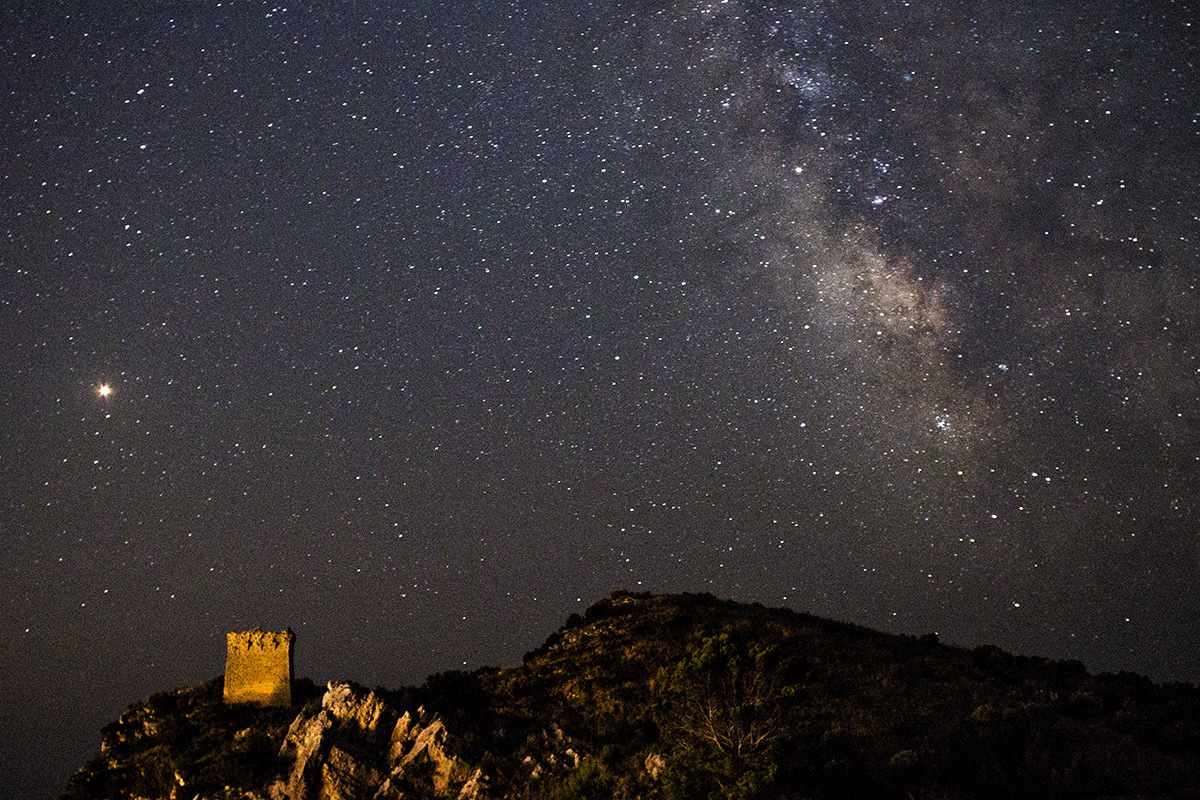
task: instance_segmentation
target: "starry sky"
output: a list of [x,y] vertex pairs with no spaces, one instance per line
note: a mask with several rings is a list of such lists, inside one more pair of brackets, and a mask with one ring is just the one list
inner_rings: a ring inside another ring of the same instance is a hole
[[99,746],[99,728],[146,694],[220,675],[227,630],[294,628],[298,674],[398,687],[445,669],[515,664],[567,618],[613,590],[704,591],[970,646],[983,643],[1171,680],[1200,681],[1200,542],[1200,18],[1189,2],[1069,2],[656,0],[361,3],[351,7],[206,2],[11,5],[0,19],[0,679],[4,796],[49,797]]

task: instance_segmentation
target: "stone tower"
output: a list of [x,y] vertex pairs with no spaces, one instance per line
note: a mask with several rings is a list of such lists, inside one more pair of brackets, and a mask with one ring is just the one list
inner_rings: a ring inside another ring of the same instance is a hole
[[293,671],[292,646],[296,637],[290,629],[280,632],[265,632],[257,628],[251,631],[227,633],[227,655],[223,695],[225,703],[251,703],[268,706],[290,706]]

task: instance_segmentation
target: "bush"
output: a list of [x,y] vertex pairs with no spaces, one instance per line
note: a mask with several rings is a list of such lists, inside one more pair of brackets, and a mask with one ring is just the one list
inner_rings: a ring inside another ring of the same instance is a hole
[[569,774],[563,783],[553,795],[553,800],[609,800],[613,795],[612,788],[613,780],[595,759],[589,756],[584,758],[576,769]]

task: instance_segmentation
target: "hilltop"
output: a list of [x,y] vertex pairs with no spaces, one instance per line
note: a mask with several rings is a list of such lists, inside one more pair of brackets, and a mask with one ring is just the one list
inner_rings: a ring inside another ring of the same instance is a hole
[[1188,684],[1159,685],[1133,674],[1090,676],[1081,663],[1014,655],[988,645],[969,649],[941,645],[935,636],[897,636],[786,610],[722,601],[707,595],[656,596],[618,592],[570,619],[519,666],[437,674],[418,687],[368,690],[353,684],[297,682],[292,709],[222,705],[220,680],[153,696],[104,729],[102,752],[70,780],[64,798],[216,798],[334,800],[422,798],[727,798],[1200,797],[1200,691]]

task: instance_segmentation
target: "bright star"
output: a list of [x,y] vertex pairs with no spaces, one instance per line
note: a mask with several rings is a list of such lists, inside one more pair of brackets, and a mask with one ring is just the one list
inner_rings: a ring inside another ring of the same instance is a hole
[[97,394],[102,398],[106,398],[110,396],[113,390],[111,386],[106,383],[101,383],[97,388]]

